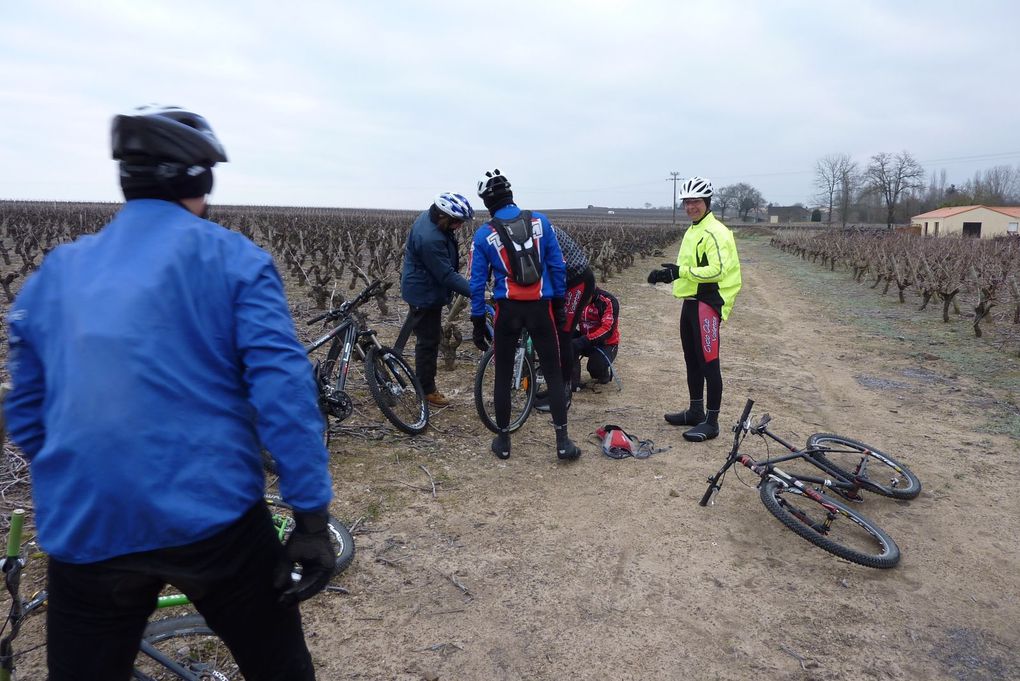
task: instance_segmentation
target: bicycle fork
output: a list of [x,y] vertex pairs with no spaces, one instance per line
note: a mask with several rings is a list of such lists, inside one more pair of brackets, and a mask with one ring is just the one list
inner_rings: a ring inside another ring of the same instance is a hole
[[753,471],[760,474],[764,473],[758,487],[768,479],[776,480],[786,489],[793,493],[802,495],[816,502],[826,510],[826,517],[824,521],[819,523],[784,498],[777,499],[791,514],[807,526],[822,535],[828,535],[831,529],[832,523],[837,518],[836,507],[826,501],[824,495],[795,478],[776,468],[766,472],[761,464],[747,465]]

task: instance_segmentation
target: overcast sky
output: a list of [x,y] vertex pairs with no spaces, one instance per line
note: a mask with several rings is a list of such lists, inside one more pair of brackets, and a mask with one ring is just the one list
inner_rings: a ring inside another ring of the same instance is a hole
[[774,203],[812,202],[815,161],[829,153],[846,153],[864,165],[873,153],[908,150],[929,171],[945,168],[950,182],[963,182],[981,168],[1020,164],[1020,3],[975,1],[715,1],[506,0],[499,2],[386,1],[35,0],[3,3],[0,20],[0,198],[119,201],[115,164],[108,158],[111,115],[148,102],[179,105],[206,115],[225,146],[231,162],[217,167],[215,203],[423,209],[439,191],[458,191],[475,200],[474,187],[484,170],[499,166],[510,179],[520,205],[537,208],[668,205],[673,195],[669,172],[709,177],[717,186],[746,181]]

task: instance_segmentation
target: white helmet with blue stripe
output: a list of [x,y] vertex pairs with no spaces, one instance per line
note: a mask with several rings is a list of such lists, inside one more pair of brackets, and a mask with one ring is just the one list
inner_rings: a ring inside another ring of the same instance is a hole
[[474,211],[467,199],[462,195],[456,193],[446,192],[437,196],[434,201],[434,205],[441,211],[456,220],[465,221],[473,219],[474,215]]

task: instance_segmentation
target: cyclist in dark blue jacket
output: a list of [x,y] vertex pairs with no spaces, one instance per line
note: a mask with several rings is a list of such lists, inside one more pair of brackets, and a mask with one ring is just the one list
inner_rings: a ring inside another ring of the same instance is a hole
[[437,389],[435,380],[441,332],[442,307],[451,301],[454,291],[468,298],[470,291],[468,282],[459,272],[460,266],[456,230],[474,217],[474,211],[465,197],[454,193],[444,193],[437,196],[432,206],[418,217],[412,226],[406,242],[401,280],[401,296],[409,306],[408,315],[398,337],[396,348],[401,353],[411,332],[416,334],[415,357],[415,371],[430,404],[437,407],[448,406],[449,400]]
[[[333,553],[326,527],[332,491],[313,376],[292,321],[283,288],[271,257],[244,237],[204,219],[214,164],[228,160],[220,143],[202,116],[176,107],[148,107],[113,118],[112,145],[127,203],[102,231],[53,250],[21,290],[8,315],[12,388],[5,405],[9,434],[29,458],[39,542],[49,555],[47,653],[50,679],[128,679],[146,622],[167,582],[182,590],[232,651],[245,679],[314,679],[313,665],[304,640],[297,602],[323,588],[333,573]],[[286,546],[280,544],[264,500],[263,445],[277,461],[282,495],[295,509],[296,527]],[[295,586],[290,577],[295,561],[303,566],[303,580]]]

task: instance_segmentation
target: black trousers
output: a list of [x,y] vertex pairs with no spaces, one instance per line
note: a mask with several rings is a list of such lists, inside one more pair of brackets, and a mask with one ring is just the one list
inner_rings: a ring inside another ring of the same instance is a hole
[[436,393],[436,379],[438,355],[442,331],[441,327],[442,307],[421,307],[409,306],[409,311],[398,337],[395,349],[402,354],[411,331],[415,333],[416,338],[415,353],[415,373],[421,384],[425,394]]
[[684,299],[682,307],[680,325],[680,333],[687,373],[687,381],[691,400],[703,400],[707,386],[707,399],[705,404],[707,409],[716,411],[720,409],[723,387],[719,354],[720,336],[719,331],[721,319],[718,312],[705,303],[690,299]]
[[579,353],[574,365],[573,375],[571,380],[573,388],[580,385],[581,363],[581,357],[587,357],[587,371],[593,379],[601,383],[609,383],[612,379],[611,363],[615,361],[618,351],[618,345],[603,346],[593,347],[589,350]]
[[232,525],[210,538],[189,545],[126,555],[91,564],[72,564],[50,559],[48,573],[47,656],[50,681],[129,680],[146,622],[155,609],[157,597],[167,583],[187,594],[208,624],[229,647],[246,681],[313,681],[315,677],[311,658],[305,643],[298,606],[281,608],[272,581],[274,568],[283,551],[266,505],[261,501]]
[[537,354],[549,390],[550,410],[554,425],[567,425],[566,395],[559,364],[560,351],[558,336],[550,300],[529,301],[497,300],[494,326],[494,352],[495,370],[493,398],[496,424],[503,429],[509,424],[510,412],[510,389],[515,351],[522,329],[527,329]]

